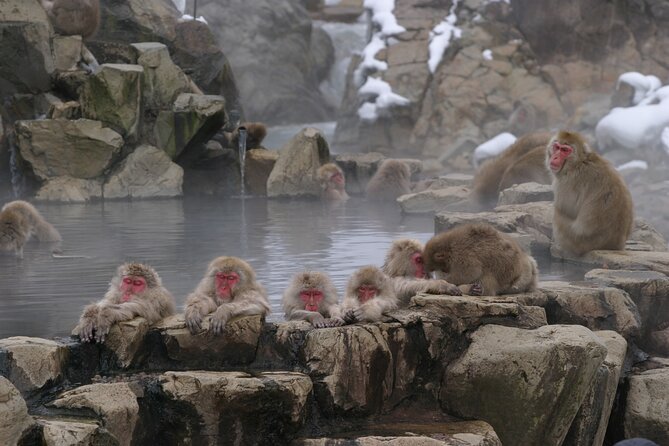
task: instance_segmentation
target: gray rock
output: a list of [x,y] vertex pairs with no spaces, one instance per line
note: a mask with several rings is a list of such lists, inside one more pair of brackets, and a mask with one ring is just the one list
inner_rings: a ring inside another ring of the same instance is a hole
[[606,357],[606,348],[590,330],[580,326],[564,326],[554,325],[528,330],[492,325],[485,325],[472,334],[470,346],[460,358],[449,365],[443,379],[440,394],[440,401],[444,409],[463,417],[484,419],[492,425],[503,444],[509,446],[535,444],[560,446],[576,413],[590,390],[598,370]]
[[667,240],[653,227],[645,220],[642,218],[636,218],[634,222],[635,223],[629,239],[636,241],[645,243],[650,246],[652,251],[667,251]]
[[23,394],[29,394],[43,387],[48,383],[54,384],[61,379],[69,357],[69,351],[65,346],[50,340],[20,336],[0,339],[0,372],[10,380]]
[[636,373],[629,377],[629,388],[625,407],[624,424],[626,438],[639,437],[650,439],[661,445],[669,443],[669,412],[666,407],[669,396],[669,368],[662,368]]
[[116,439],[107,431],[99,426],[98,422],[81,420],[75,421],[65,419],[39,418],[36,421],[42,428],[43,441],[45,446],[106,446],[118,443]]
[[605,266],[612,269],[639,270],[639,269],[656,271],[669,276],[669,252],[664,252],[624,251],[605,251],[593,251],[586,254],[577,261],[590,265]]
[[316,177],[316,170],[331,159],[328,144],[321,132],[314,128],[305,128],[282,147],[274,167],[267,181],[267,197],[304,196],[318,197],[320,193],[320,187]]
[[455,203],[467,198],[469,195],[469,189],[461,186],[455,186],[442,189],[431,189],[421,192],[403,195],[397,198],[397,202],[399,203],[401,208],[404,213],[434,213],[444,210],[450,204]]
[[505,205],[522,204],[530,202],[545,201],[553,201],[553,189],[551,185],[548,185],[531,182],[515,185],[500,192],[500,196],[497,204],[501,206]]
[[340,154],[334,155],[334,159],[344,172],[346,180],[346,189],[349,194],[357,195],[364,194],[366,186],[369,181],[377,169],[379,164],[386,158],[383,154],[376,152],[369,152],[362,154]]
[[85,118],[104,122],[126,138],[132,140],[136,138],[140,129],[142,113],[142,79],[144,75],[144,69],[141,65],[121,64],[102,64],[99,71],[88,77],[84,85],[80,100],[82,105],[82,113]]
[[52,45],[53,47],[54,69],[60,71],[65,71],[76,70],[79,60],[80,62],[83,45],[82,37],[78,35],[74,35],[72,36],[54,36]]
[[252,195],[256,195],[267,196],[267,181],[279,157],[279,152],[262,149],[255,149],[247,152],[245,162],[245,180],[246,192]]
[[127,321],[119,322],[111,326],[110,330],[105,340],[105,347],[113,352],[118,365],[122,368],[127,368],[138,362],[138,352],[139,352],[145,337],[149,330],[149,325],[145,318],[137,317]]
[[55,177],[66,176],[82,179],[91,179],[100,176],[110,166],[114,156],[118,154],[123,143],[122,136],[110,129],[103,126],[101,122],[84,119],[74,121],[58,119],[52,120],[20,121],[15,124],[18,140],[18,145],[22,158],[29,163],[35,175],[39,178],[45,180]]
[[0,375],[0,444],[7,445],[13,445],[17,444],[22,435],[31,429],[34,424],[34,420],[28,413],[27,406],[20,393],[9,380]]
[[74,202],[81,203],[90,201],[90,200],[102,197],[102,180],[90,180],[74,178],[67,176],[59,176],[47,180],[36,193],[35,199],[42,201],[65,202]]
[[139,146],[118,165],[115,172],[110,175],[103,187],[103,194],[105,198],[137,198],[170,197],[181,196],[183,191],[183,169],[172,161],[163,150],[147,145]]

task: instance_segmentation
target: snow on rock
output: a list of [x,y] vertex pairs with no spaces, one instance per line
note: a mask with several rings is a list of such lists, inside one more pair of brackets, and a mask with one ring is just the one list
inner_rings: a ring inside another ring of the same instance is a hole
[[648,166],[647,162],[640,160],[634,160],[629,162],[628,162],[621,165],[617,167],[617,170],[620,171],[635,169],[647,170]]
[[390,85],[381,79],[375,78],[370,76],[365,83],[359,90],[359,94],[363,96],[369,95],[375,97],[374,103],[368,102],[362,105],[358,111],[358,116],[362,119],[368,121],[374,121],[385,110],[393,106],[404,106],[409,104],[409,100],[397,94],[393,93]]
[[449,15],[430,32],[429,45],[429,53],[428,66],[431,73],[434,73],[442,59],[444,52],[449,46],[452,39],[461,37],[462,33],[461,29],[455,26],[457,19],[455,12],[458,5],[458,0],[454,0],[449,12]]
[[476,169],[485,159],[496,156],[500,154],[518,139],[513,134],[506,132],[504,132],[481,144],[474,149],[474,154],[473,158],[474,166]]
[[172,0],[173,3],[177,10],[183,15],[185,11],[186,5],[186,0]]
[[[178,20],[181,22],[190,21],[194,19],[192,15],[186,14],[185,14]],[[199,16],[196,20],[205,24],[209,24],[203,16]]]
[[644,75],[638,72],[626,72],[619,76],[616,86],[616,90],[619,88],[621,83],[625,83],[631,86],[635,91],[633,99],[633,104],[638,104],[646,97],[661,86],[661,82],[660,79],[653,75]]
[[482,52],[482,56],[484,60],[493,60],[492,51],[489,49],[487,49]]

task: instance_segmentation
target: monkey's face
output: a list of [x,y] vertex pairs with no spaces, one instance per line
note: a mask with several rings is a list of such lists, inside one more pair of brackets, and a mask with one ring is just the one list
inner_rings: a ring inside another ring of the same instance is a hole
[[344,186],[345,184],[345,180],[343,174],[340,172],[335,172],[330,178],[330,182],[338,186]]
[[324,299],[324,295],[322,291],[316,288],[303,289],[305,290],[300,291],[299,296],[304,304],[304,309],[307,311],[312,311],[316,312],[319,311],[319,306]]
[[143,276],[135,276],[127,275],[122,277],[120,286],[120,290],[122,293],[122,301],[127,302],[131,300],[133,296],[139,295],[145,291],[147,287],[146,280]]
[[240,281],[240,276],[237,272],[233,271],[220,271],[215,274],[215,286],[218,297],[226,299],[230,299],[233,291]]
[[357,291],[358,299],[360,303],[364,303],[374,298],[378,293],[378,288],[371,284],[363,284],[358,287]]
[[567,144],[562,143],[558,141],[554,141],[550,147],[549,156],[549,167],[553,173],[557,173],[561,171],[565,163],[570,156],[574,151],[573,147]]
[[414,276],[420,279],[424,279],[428,278],[428,274],[426,273],[425,268],[423,257],[420,252],[416,252],[411,255],[410,259],[412,264],[414,268]]

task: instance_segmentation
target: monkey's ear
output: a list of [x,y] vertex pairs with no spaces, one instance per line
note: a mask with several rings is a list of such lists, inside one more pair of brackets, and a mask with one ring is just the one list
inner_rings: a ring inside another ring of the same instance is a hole
[[444,261],[446,258],[446,254],[443,252],[438,252],[434,254],[434,259],[438,261]]

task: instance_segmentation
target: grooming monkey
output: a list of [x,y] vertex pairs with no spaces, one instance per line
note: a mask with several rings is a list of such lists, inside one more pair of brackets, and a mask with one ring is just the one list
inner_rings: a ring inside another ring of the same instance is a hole
[[554,202],[553,227],[554,240],[561,249],[572,255],[580,256],[589,251],[598,249],[623,250],[627,239],[633,227],[633,205],[631,196],[621,176],[610,163],[592,150],[579,133],[561,130],[546,145],[546,164],[553,176]]
[[332,311],[338,307],[338,295],[335,287],[328,275],[321,272],[303,272],[295,275],[288,288],[284,292],[282,301],[286,320],[305,320],[311,323],[316,328],[330,327],[343,325],[344,321],[339,317],[333,317]]
[[412,297],[419,293],[455,295],[461,295],[464,290],[474,293],[481,290],[479,286],[474,287],[468,286],[459,287],[444,280],[431,278],[425,269],[423,257],[423,245],[416,239],[401,239],[393,242],[386,255],[384,264],[382,268],[383,272],[390,277],[401,305],[407,305]]
[[450,282],[458,285],[471,284],[480,284],[483,295],[512,294],[536,290],[538,273],[536,261],[522,250],[515,240],[498,231],[488,224],[464,224],[436,235],[427,242],[423,254],[427,271],[434,271]]
[[385,313],[398,307],[398,300],[392,283],[389,277],[378,268],[374,266],[367,266],[359,269],[352,274],[348,281],[346,291],[341,307],[341,316],[347,323],[362,322],[373,322],[380,321]]
[[317,178],[321,187],[321,198],[334,201],[341,200],[347,200],[349,197],[345,189],[345,178],[342,169],[334,163],[328,163],[321,166],[317,171]]
[[[44,219],[38,210],[31,204],[25,201],[19,200],[15,200],[4,205],[0,213],[0,249],[6,251],[13,250],[18,258],[23,258],[23,246],[33,235],[41,242],[59,242],[62,240],[60,235],[56,228]],[[56,251],[60,251],[57,247]]]
[[185,321],[190,332],[194,334],[200,331],[203,318],[209,315],[210,322],[209,331],[215,335],[220,334],[228,321],[235,316],[265,315],[270,312],[270,308],[265,289],[257,282],[253,268],[246,262],[239,258],[223,256],[215,259],[210,263],[204,276],[196,288],[187,298],[185,308]]
[[139,317],[145,318],[149,324],[154,324],[162,319],[175,313],[175,302],[171,293],[163,287],[161,279],[154,269],[141,263],[125,263],[117,268],[117,272],[111,280],[108,291],[100,302],[86,306],[73,333],[86,342],[103,342],[113,324]]
[[394,201],[400,196],[406,194],[411,193],[411,185],[410,178],[411,174],[409,165],[402,161],[393,159],[388,159],[383,161],[366,186],[365,194],[368,199],[377,200],[385,200]]

